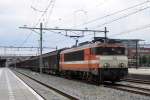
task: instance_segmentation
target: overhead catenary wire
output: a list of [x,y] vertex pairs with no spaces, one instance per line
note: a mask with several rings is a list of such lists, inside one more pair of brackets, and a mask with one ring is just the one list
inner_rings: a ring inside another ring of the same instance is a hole
[[46,27],[49,21],[49,19],[53,11],[55,4],[56,0],[53,0],[53,3],[51,4],[51,8],[48,14],[47,13],[47,18],[45,22],[45,27]]
[[125,11],[132,9],[145,4],[149,2],[150,2],[150,1],[146,1],[141,3],[140,3],[129,7],[115,12],[111,13],[101,17],[99,17],[95,19],[91,20],[79,25],[75,26],[72,27],[74,27],[86,25],[97,21],[100,20],[104,19],[105,18],[110,17],[114,15],[118,14]]
[[[27,34],[27,37],[22,41],[24,42],[20,43],[19,47],[20,46],[23,46],[25,44],[32,34],[32,32],[30,32],[28,36]],[[26,2],[27,4],[27,0],[23,0],[25,4]],[[30,5],[33,5],[33,1],[32,0]],[[17,38],[16,42],[18,40]]]
[[[150,28],[150,24],[148,24],[135,28],[128,30],[123,31],[116,34],[108,35],[111,37],[121,35],[127,34],[133,32],[140,31],[147,28]],[[90,33],[85,36],[94,35]]]
[[95,26],[94,27],[94,28],[98,28],[108,24],[110,24],[119,20],[130,16],[136,14],[145,10],[149,8],[150,8],[150,6],[143,8],[128,14],[124,15],[120,17],[109,21],[99,25]]
[[[116,12],[110,14],[96,19],[95,20],[91,20],[91,21],[85,23],[85,24],[90,23],[97,20],[103,19],[103,18],[111,16],[124,11],[131,9],[144,4],[150,1],[146,1],[141,3],[127,8]],[[54,3],[55,1],[56,0],[51,0],[48,5],[43,12],[43,13],[39,19],[36,25],[35,26],[40,22],[42,18],[46,13],[51,5],[53,10],[54,5],[53,1]],[[48,23],[48,19],[47,22],[45,24],[47,24]],[[53,3],[53,6],[52,4]],[[52,10],[51,11],[52,13]],[[47,25],[45,25],[45,26],[46,26]]]
[[50,0],[50,2],[49,2],[47,7],[45,8],[44,12],[43,12],[35,25],[36,26],[40,23],[43,17],[47,12],[49,8],[54,1],[55,0]]
[[123,35],[129,33],[142,30],[150,27],[150,24],[146,24],[148,25],[143,25],[143,26],[132,29],[125,31],[115,34],[109,35],[112,36]]
[[[55,2],[56,0],[50,0],[50,1],[48,5],[45,9],[44,11],[41,11],[31,6],[32,9],[34,9],[34,10],[38,10],[38,11],[43,12],[37,23],[34,25],[37,26],[39,23],[41,21],[42,17],[44,16],[53,2],[53,1]],[[25,40],[20,44],[22,47],[27,41],[30,37],[31,36],[32,32],[25,38]],[[34,30],[31,30],[39,34],[37,31]],[[55,3],[52,5],[52,9],[53,9]],[[52,13],[52,10],[49,12]],[[47,25],[48,21],[46,22]],[[48,19],[47,19],[48,20]]]
[[21,42],[20,46],[23,46],[31,36],[33,33],[32,32],[35,32],[35,33],[40,34],[40,33],[34,30],[30,30],[33,31],[29,33],[22,43]]
[[69,36],[65,34],[60,33],[62,32],[57,32],[50,30],[49,31],[63,36],[74,39],[74,38]]
[[31,6],[31,8],[35,11],[42,12],[46,12],[41,10],[34,8],[36,7]]
[[25,44],[32,34],[32,32],[28,33],[30,34],[25,38],[25,40],[19,45],[22,46]]
[[[20,43],[19,47],[20,45],[20,47],[23,46],[24,46],[24,45],[28,40],[31,36],[32,34],[32,33],[31,31],[23,41],[24,42]],[[36,8],[32,6],[33,5],[33,1],[32,0],[30,5],[31,5],[30,7],[34,10],[39,10],[37,9]],[[43,11],[38,11],[41,12]],[[25,0],[25,1],[26,1],[27,0]]]
[[[120,19],[123,19],[121,18],[117,19],[116,18],[113,22],[116,20],[116,21]],[[128,7],[126,10],[129,9]],[[147,0],[146,4],[148,2]],[[47,12],[42,12],[45,13]],[[141,4],[143,4],[142,2]],[[110,16],[109,14],[108,16]],[[128,17],[127,15],[126,17]],[[133,6],[132,5],[132,7],[133,7]],[[131,8],[130,7],[130,9],[131,9]],[[124,10],[125,10],[125,9],[124,8]],[[117,12],[116,11],[116,13],[117,13]],[[125,19],[125,16],[124,17]],[[106,22],[106,24],[107,24],[107,23]]]

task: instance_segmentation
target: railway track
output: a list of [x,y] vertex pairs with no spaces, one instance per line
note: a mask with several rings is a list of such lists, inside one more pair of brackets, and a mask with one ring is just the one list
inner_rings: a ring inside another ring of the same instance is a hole
[[106,87],[119,90],[128,92],[132,93],[146,96],[150,96],[150,89],[140,87],[127,84],[127,85],[119,83],[115,84],[112,85],[108,84],[104,85],[104,87]]
[[137,83],[146,84],[150,85],[150,80],[145,80],[139,79],[127,78],[122,81]]
[[[105,83],[107,84],[104,84],[104,87],[115,89],[128,92],[136,94],[138,94],[146,96],[150,96],[150,89],[144,88],[137,86],[135,86],[127,84],[120,84],[122,83],[113,84],[113,85],[109,83]],[[15,70],[17,72],[31,79],[44,86],[54,91],[67,98],[71,100],[77,100],[79,99],[75,97],[61,91],[53,87],[43,83],[43,82],[37,80],[25,74]],[[145,84],[143,83],[148,84],[149,84],[149,81],[143,81],[142,83],[142,80],[137,79],[131,80],[133,79],[127,79],[123,81],[130,81],[131,82],[132,81],[134,83],[140,83]]]
[[46,84],[42,82],[31,77],[25,74],[15,70],[17,72],[29,78],[34,81],[35,81],[40,84],[52,90],[65,97],[71,100],[79,100],[79,99],[73,96],[61,91],[62,90],[56,89],[56,88]]

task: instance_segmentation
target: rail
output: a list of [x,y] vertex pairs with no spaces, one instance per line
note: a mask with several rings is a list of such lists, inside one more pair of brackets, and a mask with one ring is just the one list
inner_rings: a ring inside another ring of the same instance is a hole
[[116,84],[112,84],[114,85],[107,84],[103,86],[105,87],[114,89],[128,92],[136,94],[138,94],[146,96],[150,96],[150,89],[139,87],[131,85],[126,85],[118,83]]
[[71,100],[79,100],[79,99],[75,97],[63,92],[60,90],[53,87],[42,82],[31,77],[27,75],[16,70],[15,71],[29,78],[34,81],[35,81],[40,84],[52,90],[65,97]]

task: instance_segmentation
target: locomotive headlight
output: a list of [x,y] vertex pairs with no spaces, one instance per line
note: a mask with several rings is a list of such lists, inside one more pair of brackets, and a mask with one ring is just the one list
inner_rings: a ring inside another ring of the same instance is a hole
[[110,64],[106,63],[102,66],[105,68],[109,68],[110,66]]
[[119,66],[121,68],[125,67],[125,64],[124,63],[120,63]]

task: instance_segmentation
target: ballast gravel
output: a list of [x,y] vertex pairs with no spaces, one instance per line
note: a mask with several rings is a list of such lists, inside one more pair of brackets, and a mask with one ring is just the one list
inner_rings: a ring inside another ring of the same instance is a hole
[[127,92],[113,89],[105,87],[102,85],[98,86],[85,83],[78,81],[73,80],[69,80],[64,78],[54,76],[45,74],[40,74],[35,72],[29,71],[31,70],[19,69],[17,68],[16,70],[29,76],[42,82],[46,84],[54,87],[68,94],[72,95],[76,97],[80,100],[150,100],[150,97],[137,94]]

